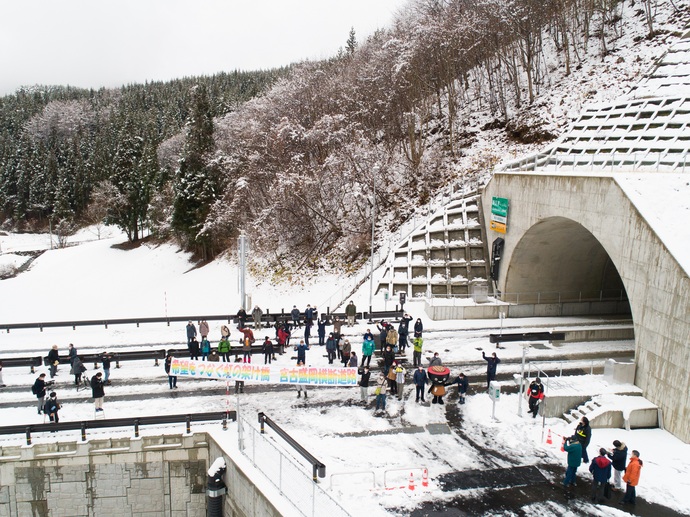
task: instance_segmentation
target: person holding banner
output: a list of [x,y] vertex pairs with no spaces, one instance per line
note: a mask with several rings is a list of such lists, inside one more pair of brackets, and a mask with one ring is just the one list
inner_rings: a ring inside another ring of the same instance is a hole
[[368,389],[370,377],[371,373],[368,366],[365,366],[361,371],[361,376],[358,384],[360,388],[360,394],[362,403],[366,404],[368,400]]
[[172,351],[168,351],[167,355],[166,355],[164,368],[167,375],[168,375],[169,387],[171,389],[177,389],[177,375],[171,375],[171,365],[173,357],[172,355]]
[[[304,399],[308,398],[307,385],[305,384],[297,384],[297,398],[300,398],[301,394],[304,393]],[[299,362],[298,360],[297,366],[300,367],[304,367],[304,362]]]
[[375,391],[376,397],[376,404],[375,411],[382,409],[384,412],[386,408],[386,398],[387,394],[386,392],[388,387],[386,381],[386,377],[382,374],[380,374],[377,382],[377,386]]
[[350,355],[350,358],[347,365],[345,365],[345,366],[353,368],[357,368],[358,364],[358,359],[356,353],[357,352],[352,351]]

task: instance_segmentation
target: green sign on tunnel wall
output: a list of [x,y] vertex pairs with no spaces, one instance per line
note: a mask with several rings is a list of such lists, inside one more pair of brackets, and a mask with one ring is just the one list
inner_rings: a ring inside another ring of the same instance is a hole
[[506,234],[506,229],[508,210],[509,202],[507,198],[492,197],[492,199],[490,229],[502,233]]

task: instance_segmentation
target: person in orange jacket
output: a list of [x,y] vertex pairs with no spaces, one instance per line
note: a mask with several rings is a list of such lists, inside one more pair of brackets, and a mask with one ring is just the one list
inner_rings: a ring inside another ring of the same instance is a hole
[[631,457],[628,466],[627,466],[623,480],[626,484],[626,492],[624,497],[619,504],[631,503],[630,504],[634,505],[636,501],[636,487],[639,482],[640,474],[643,463],[639,456],[639,452],[636,450],[632,450]]

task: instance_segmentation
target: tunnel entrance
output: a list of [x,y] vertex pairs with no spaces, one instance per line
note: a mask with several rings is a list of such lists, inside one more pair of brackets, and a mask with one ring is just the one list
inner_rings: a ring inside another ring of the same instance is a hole
[[[570,219],[562,217],[551,217],[538,222],[527,231],[515,246],[506,272],[503,299],[515,303],[545,303],[613,301],[627,302],[627,296],[624,285],[615,265],[602,245],[592,233],[580,224]],[[630,313],[629,304],[624,303],[628,314]]]

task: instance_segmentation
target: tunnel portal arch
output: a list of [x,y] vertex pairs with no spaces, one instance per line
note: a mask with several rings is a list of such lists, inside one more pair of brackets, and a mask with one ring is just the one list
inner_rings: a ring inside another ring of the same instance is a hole
[[541,301],[556,300],[563,302],[602,299],[627,300],[625,286],[617,269],[601,242],[586,228],[574,220],[563,217],[548,217],[537,222],[527,230],[516,244],[510,258],[505,278],[504,291],[508,298],[519,297],[521,302],[532,302],[537,296]]

